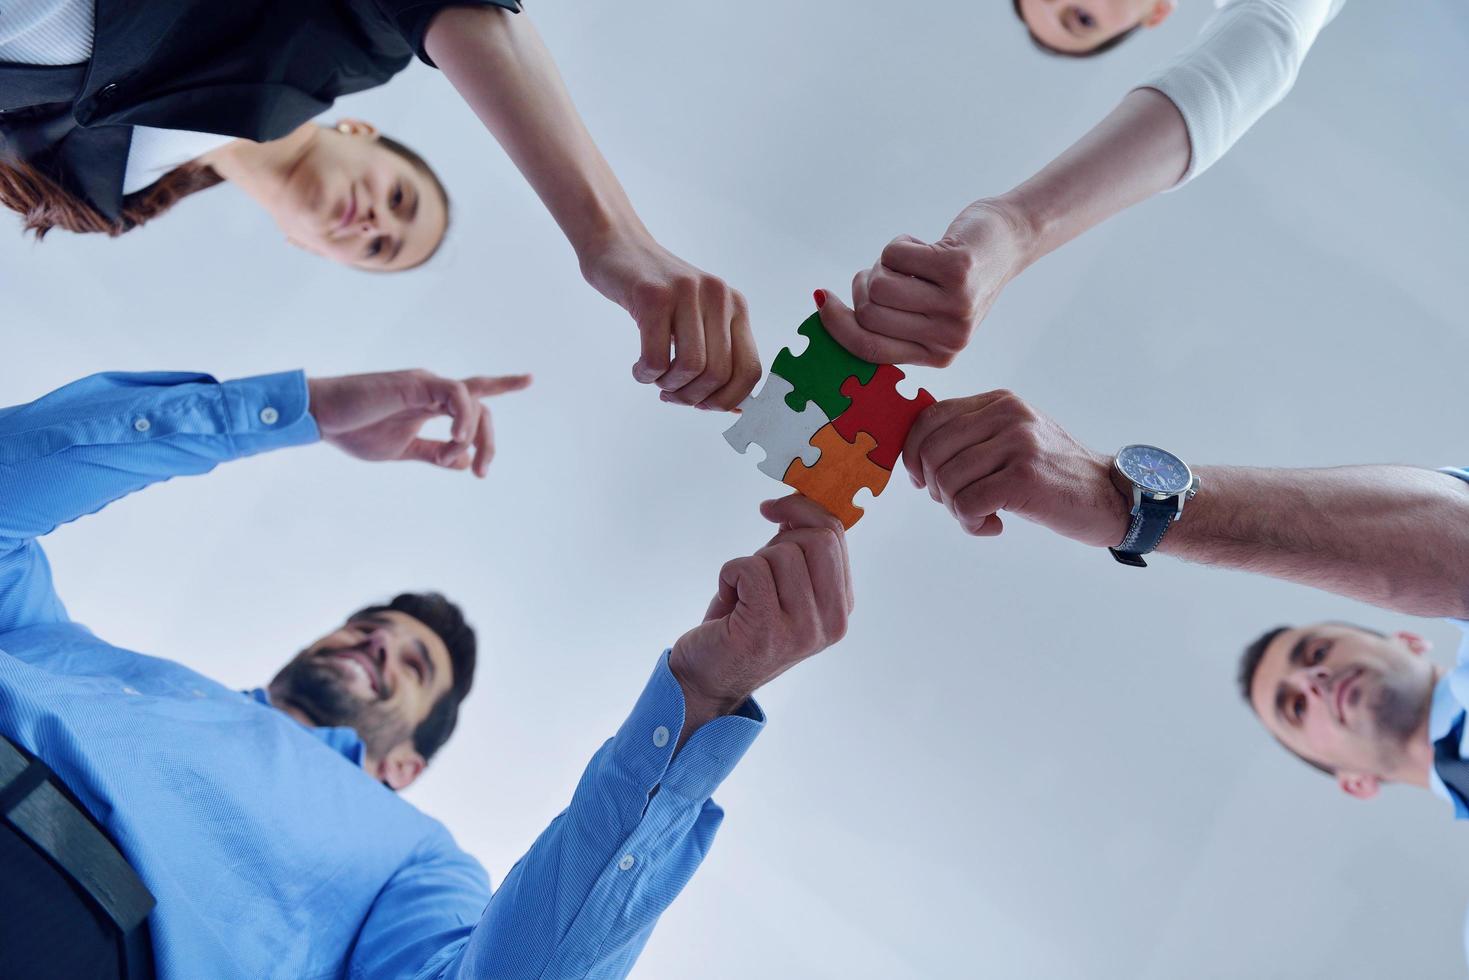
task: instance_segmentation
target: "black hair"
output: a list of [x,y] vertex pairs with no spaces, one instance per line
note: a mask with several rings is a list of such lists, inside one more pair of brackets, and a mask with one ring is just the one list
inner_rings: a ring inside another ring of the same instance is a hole
[[475,632],[467,623],[460,608],[440,593],[402,593],[386,604],[366,607],[354,613],[351,619],[387,611],[395,611],[409,616],[421,622],[441,639],[447,649],[452,668],[451,688],[434,703],[426,718],[413,731],[414,748],[427,761],[445,744],[456,726],[459,707],[472,686],[477,656],[477,644]]
[[1025,24],[1029,38],[1037,49],[1049,55],[1071,58],[1086,58],[1096,56],[1113,49],[1137,31],[1141,25],[1137,24],[1103,41],[1089,49],[1078,51],[1065,50],[1051,46],[1039,38],[1029,26],[1021,10],[1021,0],[1013,0],[1016,16]]

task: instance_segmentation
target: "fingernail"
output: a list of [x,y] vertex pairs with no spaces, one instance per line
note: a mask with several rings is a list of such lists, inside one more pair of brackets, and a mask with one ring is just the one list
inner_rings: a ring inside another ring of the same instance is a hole
[[922,485],[918,478],[910,472],[909,474],[912,485],[916,488],[922,487]]
[[813,297],[818,309],[822,308],[827,299],[827,295],[825,291],[821,289],[814,290]]

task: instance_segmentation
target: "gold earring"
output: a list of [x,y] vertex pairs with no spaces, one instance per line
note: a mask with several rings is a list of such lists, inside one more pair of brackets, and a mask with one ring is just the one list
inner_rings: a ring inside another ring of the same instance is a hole
[[339,122],[336,126],[337,130],[342,133],[349,133],[351,128],[350,125],[344,122]]

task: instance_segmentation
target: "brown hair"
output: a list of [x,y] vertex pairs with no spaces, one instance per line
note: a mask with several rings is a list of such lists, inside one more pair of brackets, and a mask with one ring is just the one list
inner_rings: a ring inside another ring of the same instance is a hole
[[0,204],[22,215],[24,231],[32,232],[39,241],[53,228],[79,233],[103,233],[113,237],[126,233],[167,211],[182,198],[221,183],[223,179],[213,168],[192,161],[170,171],[148,187],[124,197],[118,219],[110,219],[85,200],[67,190],[54,180],[24,160],[0,161]]

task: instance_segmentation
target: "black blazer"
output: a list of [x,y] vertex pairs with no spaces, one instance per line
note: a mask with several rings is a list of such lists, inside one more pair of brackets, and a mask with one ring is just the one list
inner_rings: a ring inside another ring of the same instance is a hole
[[119,216],[132,125],[206,132],[259,141],[278,139],[331,106],[337,97],[381,85],[408,65],[415,54],[431,65],[422,44],[432,16],[448,6],[494,5],[519,13],[519,0],[193,0],[97,0],[93,55],[88,64],[52,67],[0,63],[0,155],[29,163],[114,220]]

